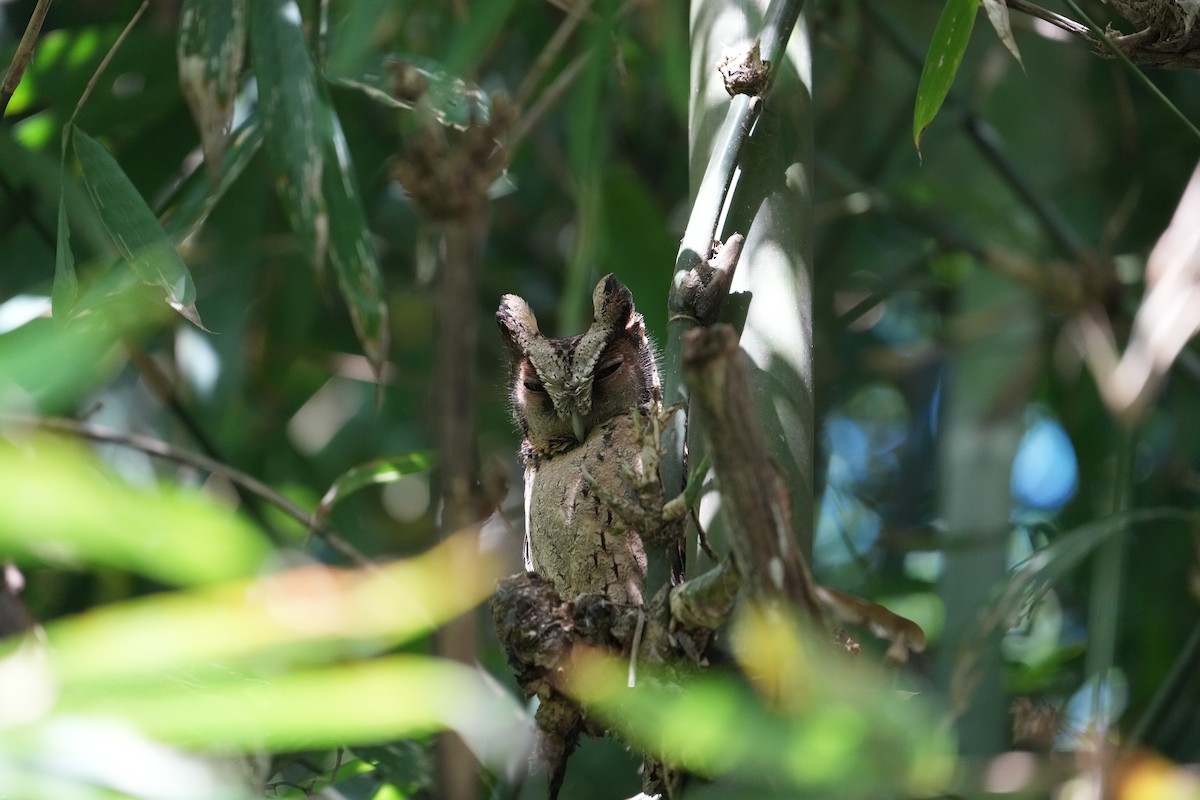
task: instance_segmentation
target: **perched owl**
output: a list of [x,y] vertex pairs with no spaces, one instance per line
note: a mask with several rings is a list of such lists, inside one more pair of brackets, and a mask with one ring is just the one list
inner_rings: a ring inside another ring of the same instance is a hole
[[599,281],[593,293],[594,320],[586,332],[567,338],[548,338],[539,331],[536,319],[525,300],[505,294],[496,313],[500,331],[515,360],[511,395],[513,415],[524,436],[521,452],[525,465],[525,567],[552,581],[560,597],[572,601],[581,593],[599,593],[618,603],[642,605],[646,566],[645,548],[637,530],[620,531],[612,510],[598,496],[597,487],[610,496],[627,496],[620,465],[628,465],[636,475],[642,471],[642,452],[634,424],[634,415],[658,414],[661,394],[653,348],[646,336],[643,317],[635,311],[631,292],[610,274]]

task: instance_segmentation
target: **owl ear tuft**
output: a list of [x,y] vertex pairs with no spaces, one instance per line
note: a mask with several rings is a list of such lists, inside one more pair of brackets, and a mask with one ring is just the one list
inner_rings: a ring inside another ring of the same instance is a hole
[[523,299],[513,294],[505,294],[502,298],[496,314],[497,323],[504,341],[508,348],[517,356],[522,356],[527,352],[530,342],[539,335],[538,323],[533,312]]
[[635,316],[632,292],[611,273],[600,279],[593,293],[594,320],[609,329],[627,328]]

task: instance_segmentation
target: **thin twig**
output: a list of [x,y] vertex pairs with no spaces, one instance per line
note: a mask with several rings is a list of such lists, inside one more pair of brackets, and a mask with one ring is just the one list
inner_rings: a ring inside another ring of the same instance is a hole
[[67,434],[86,439],[129,447],[142,452],[222,476],[235,485],[242,487],[304,525],[311,533],[324,541],[332,548],[356,564],[365,567],[375,566],[371,560],[327,527],[312,524],[312,514],[256,478],[228,465],[202,455],[177,448],[164,441],[146,435],[117,431],[106,427],[67,418],[6,415],[0,418],[5,425],[16,425]]
[[516,94],[515,101],[518,107],[523,108],[528,103],[536,88],[541,82],[551,63],[566,44],[568,40],[584,18],[591,6],[592,0],[577,0],[545,46],[543,48],[526,74]]
[[143,1],[116,40],[110,48],[89,80],[68,122],[68,127],[73,126],[76,119],[113,58],[148,7],[150,0]]
[[[183,427],[205,456],[217,463],[224,463],[221,453],[199,423],[183,404],[171,381],[136,340],[127,336],[125,346],[135,367],[150,390]],[[273,538],[278,538],[270,521],[262,511],[255,496],[235,482],[234,488],[249,514],[259,526]]]
[[31,61],[38,36],[52,0],[38,0],[29,22],[17,48],[0,90],[0,118],[4,117],[8,105],[19,84],[24,73]]
[[519,144],[534,126],[558,101],[579,76],[592,54],[586,51],[576,56],[559,74],[528,111],[523,113],[514,125],[512,132],[507,139],[506,145],[510,152],[515,152]]
[[1025,0],[1006,0],[1007,6],[1012,9],[1040,19],[1074,35],[1079,36],[1094,44],[1100,44],[1087,27],[1069,18],[1043,8]]

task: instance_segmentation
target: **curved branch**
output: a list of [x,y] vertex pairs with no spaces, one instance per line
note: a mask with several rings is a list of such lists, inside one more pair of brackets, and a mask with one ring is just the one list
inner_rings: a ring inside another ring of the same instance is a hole
[[313,524],[312,514],[256,478],[231,466],[199,454],[179,449],[159,439],[145,435],[118,431],[101,426],[66,418],[5,415],[0,420],[5,425],[17,425],[70,435],[89,440],[125,446],[158,457],[223,476],[231,482],[274,506],[306,527],[309,531],[355,564],[366,567],[375,566],[371,560],[329,528]]

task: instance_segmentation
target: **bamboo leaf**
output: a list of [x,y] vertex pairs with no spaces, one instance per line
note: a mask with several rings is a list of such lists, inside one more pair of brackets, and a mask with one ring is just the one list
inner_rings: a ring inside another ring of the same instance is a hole
[[66,695],[56,709],[64,714],[120,718],[155,738],[191,747],[296,750],[374,743],[453,727],[477,752],[495,767],[520,751],[530,735],[530,727],[517,701],[487,680],[480,671],[452,661],[402,654],[361,663],[292,671],[272,677],[247,674],[231,674],[224,679],[173,681],[76,696]]
[[262,147],[264,138],[263,128],[256,116],[250,116],[234,133],[224,153],[218,177],[214,181],[205,180],[195,171],[186,178],[164,220],[164,227],[175,241],[182,242],[190,236],[203,224],[217,204],[242,174]]
[[316,72],[305,43],[300,12],[295,0],[257,0],[251,4],[250,37],[267,153],[273,168],[278,189],[293,230],[319,274],[324,268],[328,242],[328,212],[322,192],[322,180],[326,150],[322,143],[327,137],[331,113],[318,86]]
[[355,178],[348,148],[339,120],[330,113],[330,137],[324,144],[326,150],[325,171],[322,182],[323,191],[328,205],[330,259],[353,325],[364,352],[377,374],[386,360],[390,341],[390,330],[384,286],[375,248]]
[[378,372],[389,348],[389,323],[382,276],[355,178],[349,150],[338,119],[309,54],[302,29],[299,10],[294,0],[263,0],[253,4],[250,33],[261,102],[266,146],[292,226],[319,275],[330,260],[362,349]]
[[65,686],[83,691],[99,691],[125,681],[169,673],[203,671],[216,664],[227,670],[255,669],[271,658],[282,657],[286,663],[326,661],[338,655],[364,655],[363,644],[376,651],[427,633],[437,625],[470,610],[494,590],[498,567],[479,553],[477,542],[464,535],[446,540],[424,554],[367,570],[347,570],[319,565],[307,565],[253,580],[198,590],[155,595],[92,610],[87,616],[63,619],[47,626],[47,636],[54,645],[57,677]]
[[976,15],[979,0],[947,0],[936,28],[924,64],[917,91],[913,127],[914,142],[919,151],[921,138],[925,130],[936,116],[948,94],[969,41]]
[[1016,42],[1012,32],[1008,7],[1004,0],[980,0],[995,31],[1000,40],[1023,68],[1023,62]]
[[152,212],[111,154],[93,138],[80,130],[75,130],[72,137],[75,154],[82,168],[84,184],[105,229],[117,250],[145,284],[161,287],[165,291],[167,303],[185,318],[199,327],[204,328],[195,306],[195,287],[187,267]]
[[249,574],[261,566],[268,545],[229,509],[222,508],[197,494],[174,490],[152,492],[135,489],[102,474],[89,454],[46,441],[29,442],[20,450],[0,451],[0,515],[0,551],[28,560],[65,564],[93,563],[131,570],[163,582],[178,584],[204,583]]
[[247,29],[245,0],[183,0],[177,49],[181,88],[199,132],[209,174],[216,181],[224,152],[229,139],[235,99],[246,47]]
[[[56,239],[55,260],[55,276],[52,289],[52,312],[55,319],[66,319],[74,306],[78,295],[78,284],[73,253],[71,249],[69,225],[66,202],[66,160],[64,151],[60,179],[60,187]],[[64,137],[69,136],[69,131],[64,131]]]
[[433,459],[431,454],[421,452],[376,459],[354,467],[338,477],[326,492],[314,512],[314,521],[319,523],[325,519],[334,505],[350,494],[372,485],[380,485],[394,482],[407,475],[427,470],[431,467]]

